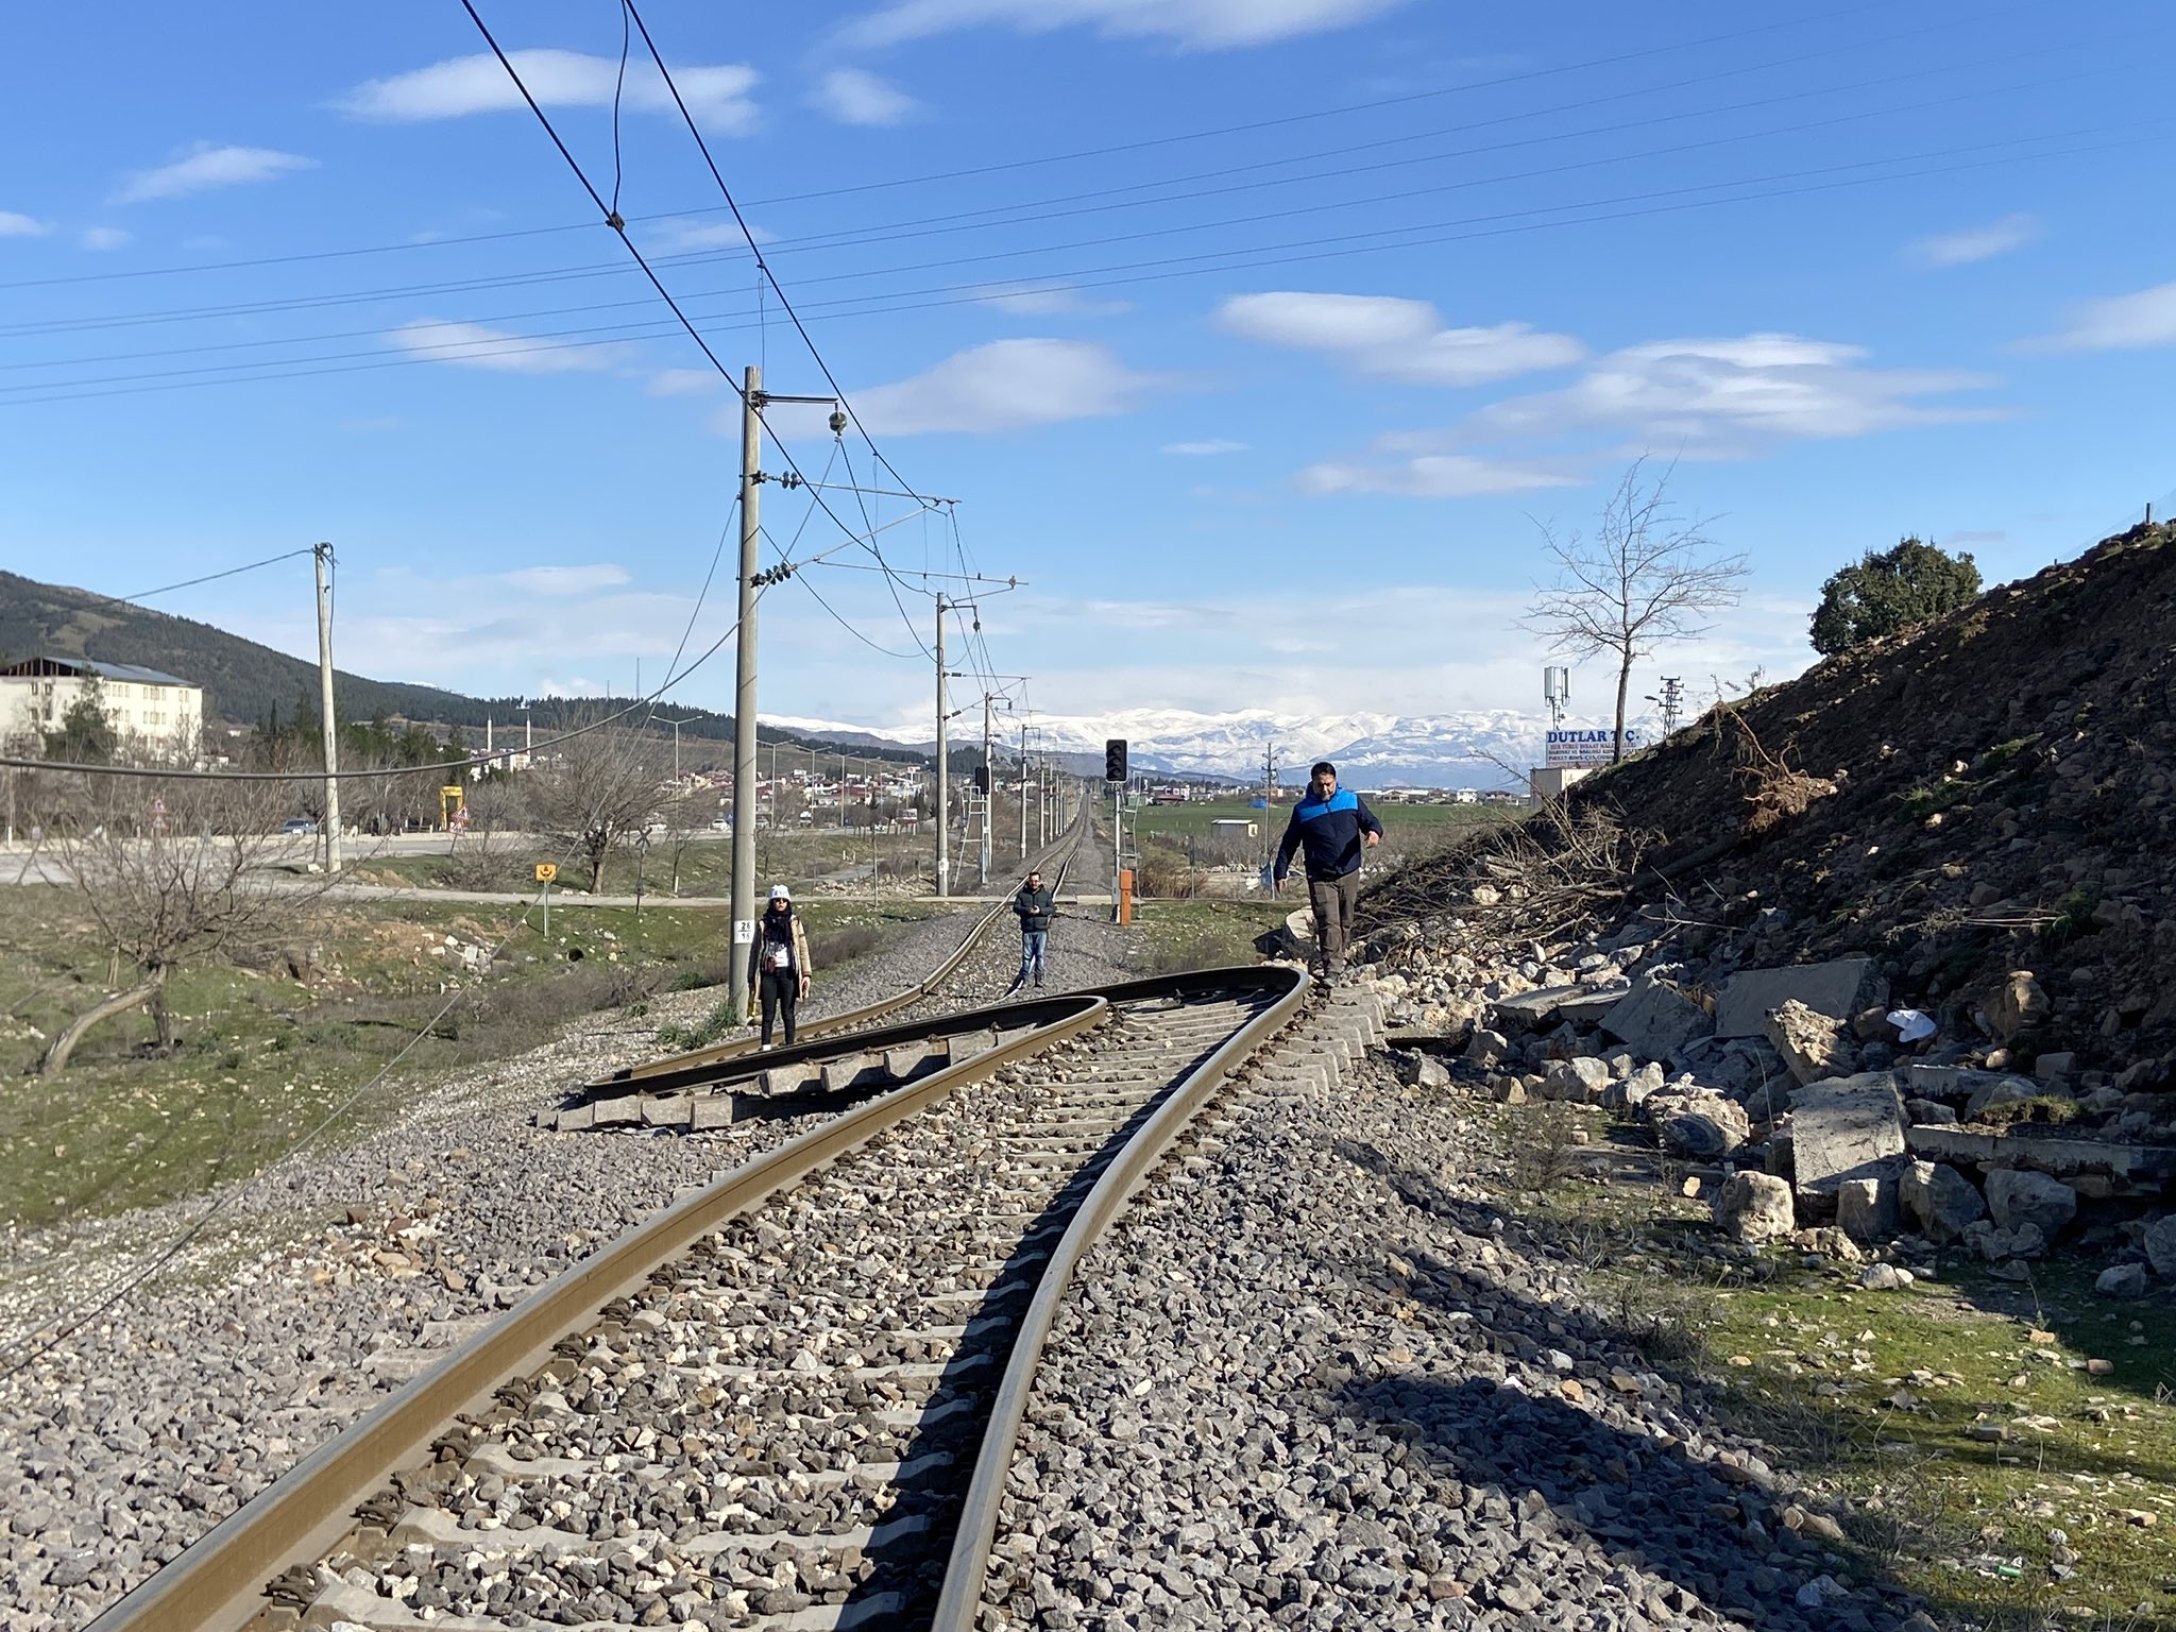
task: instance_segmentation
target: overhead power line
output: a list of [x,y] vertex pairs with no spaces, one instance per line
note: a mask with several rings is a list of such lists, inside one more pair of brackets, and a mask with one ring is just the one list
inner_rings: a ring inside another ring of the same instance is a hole
[[[754,208],[853,196],[1086,161],[1293,126],[1578,74],[1802,27],[1828,26],[1866,12],[1890,10],[1883,0],[1868,0],[1836,10],[1775,20],[1748,27],[1605,56],[1262,119],[1092,147],[750,200]],[[0,290],[122,281],[395,254],[583,232],[593,224],[582,222],[226,260],[0,282]],[[718,213],[714,207],[658,213],[631,219],[654,221]],[[1868,42],[1856,42],[1842,50],[1863,50]]]

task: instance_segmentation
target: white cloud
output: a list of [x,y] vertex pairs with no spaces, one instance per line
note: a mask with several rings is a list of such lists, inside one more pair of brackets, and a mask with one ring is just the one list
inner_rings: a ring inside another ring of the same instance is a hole
[[470,323],[421,319],[402,325],[385,336],[390,345],[426,360],[498,371],[537,374],[603,371],[615,366],[625,348],[619,345],[573,346],[536,340],[519,334]]
[[1508,495],[1583,484],[1588,476],[1563,464],[1506,462],[1467,454],[1430,453],[1386,463],[1322,462],[1304,469],[1297,479],[1302,491],[1315,495],[1372,494],[1422,498],[1458,498]]
[[504,583],[527,594],[554,599],[590,594],[630,583],[630,575],[624,567],[609,563],[570,566],[546,566],[512,570],[499,575]]
[[810,103],[837,121],[854,126],[887,127],[903,123],[921,111],[921,103],[882,78],[861,68],[846,67],[829,71],[820,78],[811,94]]
[[2042,223],[2032,215],[2014,212],[1984,226],[1922,237],[1906,247],[1906,260],[1925,268],[1945,268],[1987,260],[2019,249],[2037,240],[2043,233]]
[[1055,339],[1009,339],[960,351],[912,379],[860,391],[853,400],[861,423],[872,433],[898,435],[996,432],[1118,414],[1129,410],[1140,393],[1157,382],[1154,376],[1131,371],[1109,349],[1096,344]]
[[1533,440],[1592,430],[1628,431],[1645,447],[1703,457],[1742,457],[1776,440],[1849,438],[1897,428],[1999,418],[2000,410],[1925,400],[1991,387],[1987,376],[1950,371],[1873,369],[1861,366],[1864,348],[1772,332],[1737,337],[1659,341],[1628,347],[1603,357],[1571,387],[1501,402],[1468,418],[1461,441],[1481,436]]
[[856,46],[879,47],[977,26],[1002,26],[1023,33],[1042,33],[1073,26],[1091,27],[1106,37],[1159,39],[1197,50],[1252,46],[1351,26],[1399,8],[1407,0],[895,0],[847,25],[843,37]]
[[1186,457],[1211,457],[1248,451],[1250,445],[1241,441],[1225,439],[1208,439],[1197,441],[1187,441],[1165,444],[1161,450],[1164,454]]
[[746,253],[750,234],[759,245],[772,242],[775,235],[751,223],[748,234],[744,234],[739,224],[728,216],[725,220],[695,221],[678,218],[644,230],[643,246],[657,252],[672,254],[724,249]]
[[[382,122],[420,122],[519,109],[525,105],[511,78],[493,55],[479,54],[444,61],[410,72],[363,83],[334,104],[351,117]],[[620,68],[618,58],[551,49],[525,49],[507,55],[538,103],[545,107],[611,107]],[[758,112],[749,95],[761,76],[744,65],[674,66],[673,79],[692,114],[710,129],[739,135],[754,128]],[[629,60],[621,100],[622,107],[643,112],[678,114],[670,89],[649,61]]]
[[81,236],[82,246],[87,249],[102,252],[115,250],[124,247],[132,241],[132,234],[123,229],[108,227],[96,227],[84,231]]
[[2028,349],[2065,352],[2139,349],[2176,344],[2176,281],[2127,294],[2090,301],[2073,308],[2066,326],[2054,335],[2028,345]]
[[0,238],[11,237],[38,237],[47,235],[51,230],[48,225],[24,214],[8,211],[0,211]]
[[1586,354],[1577,339],[1514,322],[1485,327],[1446,327],[1432,303],[1396,297],[1283,291],[1232,297],[1218,311],[1218,322],[1231,333],[1267,343],[1328,352],[1361,374],[1416,383],[1467,386],[1574,363]]
[[652,376],[646,388],[646,394],[653,396],[678,396],[706,394],[718,388],[723,382],[716,371],[709,369],[672,368],[663,370]]
[[178,158],[162,166],[133,174],[114,196],[113,203],[126,204],[175,198],[203,191],[267,181],[316,166],[317,160],[268,148],[197,143]]
[[1121,315],[1132,310],[1131,303],[1121,300],[1092,300],[1072,286],[1064,284],[1002,284],[987,286],[977,297],[980,301],[1012,314],[1030,316],[1078,316],[1095,317]]

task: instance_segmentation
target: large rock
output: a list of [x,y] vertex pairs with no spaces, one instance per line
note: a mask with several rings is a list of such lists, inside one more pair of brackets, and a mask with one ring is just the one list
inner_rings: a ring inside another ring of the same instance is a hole
[[1983,1004],[1990,1028],[1996,1037],[2007,1043],[2023,1030],[2046,1021],[2051,1011],[2049,1000],[2031,971],[2011,971]]
[[1650,1097],[1644,1107],[1665,1148],[1674,1154],[1697,1159],[1713,1159],[1734,1150],[1750,1137],[1751,1123],[1742,1107],[1718,1094],[1697,1089],[1688,1092],[1672,1091]]
[[1970,1225],[1987,1217],[1986,1205],[1978,1190],[1957,1169],[1933,1162],[1913,1161],[1899,1173],[1899,1203],[1905,1215],[1930,1239],[1940,1244],[1958,1240]]
[[1838,1227],[1855,1240],[1871,1242],[1886,1240],[1897,1233],[1899,1218],[1898,1182],[1894,1171],[1886,1171],[1876,1176],[1845,1179],[1839,1183],[1836,1194]]
[[2053,1240],[2076,1218],[2078,1195],[2070,1186],[2048,1175],[2025,1170],[1999,1168],[1988,1175],[1985,1191],[1989,1210],[1998,1227],[2011,1231],[2024,1224],[2034,1225],[2047,1240]]
[[2095,1289],[2100,1295],[2114,1299],[2129,1300],[2145,1297],[2150,1287],[2145,1267],[2134,1263],[2111,1266],[2100,1273],[2096,1280]]
[[1600,1019],[1602,1032],[1630,1047],[1636,1054],[1649,1059],[1670,1058],[1694,1038],[1710,1032],[1713,1023],[1707,1013],[1667,982],[1651,980],[1638,984]]
[[1599,1103],[1612,1080],[1608,1065],[1599,1058],[1582,1057],[1573,1059],[1553,1061],[1545,1068],[1542,1084],[1542,1098],[1584,1104]]
[[1432,1054],[1417,1050],[1393,1049],[1387,1053],[1393,1070],[1401,1083],[1426,1089],[1440,1089],[1448,1086],[1451,1080],[1447,1068]]
[[1877,1072],[1829,1080],[1798,1089],[1791,1097],[1795,1179],[1799,1197],[1833,1199],[1843,1179],[1879,1177],[1905,1154],[1903,1109],[1891,1073]]
[[1509,1041],[1502,1033],[1476,1026],[1469,1039],[1464,1054],[1466,1061],[1485,1068],[1492,1067],[1503,1061],[1509,1050]]
[[1782,1004],[1766,1018],[1763,1033],[1781,1057],[1796,1083],[1802,1086],[1820,1080],[1848,1075],[1855,1069],[1856,1062],[1846,1022],[1817,1011],[1794,998]]
[[1752,1242],[1771,1240],[1790,1235],[1796,1225],[1790,1186],[1782,1179],[1763,1173],[1744,1171],[1732,1174],[1719,1191],[1714,1207],[1716,1223],[1738,1240]]
[[2176,1215],[2170,1215],[2146,1226],[2140,1243],[2155,1274],[2165,1279],[2176,1280]]
[[1876,980],[1871,958],[1848,958],[1813,964],[1741,971],[1730,978],[1717,1001],[1715,1034],[1724,1038],[1761,1036],[1769,1013],[1794,999],[1814,1011],[1843,1021],[1868,1006]]

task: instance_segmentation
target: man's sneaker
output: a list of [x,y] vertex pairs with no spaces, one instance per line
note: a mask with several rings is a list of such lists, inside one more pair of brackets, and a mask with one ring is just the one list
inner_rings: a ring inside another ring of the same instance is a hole
[[1044,982],[1041,978],[1037,978],[1033,983],[1036,989],[1042,989],[1044,986]]
[[759,1052],[766,1052],[773,1051],[774,1045],[768,1042],[760,1043]]

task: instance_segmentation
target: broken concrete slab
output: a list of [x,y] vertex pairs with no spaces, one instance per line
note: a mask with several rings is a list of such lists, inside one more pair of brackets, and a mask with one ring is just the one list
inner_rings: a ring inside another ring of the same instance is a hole
[[1935,1160],[2023,1168],[2064,1178],[2085,1174],[2104,1174],[2115,1180],[2119,1189],[2131,1193],[2156,1193],[2176,1175],[2176,1147],[2139,1145],[2047,1134],[2000,1133],[1948,1125],[1915,1124],[1907,1129],[1906,1138],[1914,1155]]
[[1511,1032],[1543,1030],[1554,1021],[1561,1006],[1587,996],[1587,989],[1576,984],[1546,987],[1494,1000],[1490,1009],[1499,1029]]
[[1555,1013],[1557,1020],[1579,1026],[1591,1026],[1603,1020],[1629,992],[1629,986],[1621,983],[1599,988],[1582,988],[1583,994],[1558,1004]]
[[1780,1004],[1764,1021],[1763,1034],[1782,1058],[1794,1081],[1800,1086],[1850,1074],[1857,1065],[1846,1022],[1815,1010],[1795,998]]
[[1880,1177],[1905,1155],[1903,1107],[1891,1072],[1871,1072],[1819,1082],[1796,1090],[1790,1097],[1795,1186],[1801,1201],[1815,1196],[1832,1201],[1843,1179]]
[[1739,971],[1724,985],[1716,1008],[1716,1035],[1725,1038],[1760,1036],[1769,1013],[1793,998],[1819,1013],[1844,1021],[1868,1005],[1870,991],[1876,986],[1875,967],[1871,958],[1846,958],[1811,964]]
[[1636,1054],[1651,1059],[1667,1059],[1713,1027],[1709,1015],[1674,986],[1657,980],[1635,986],[1601,1017],[1600,1025],[1605,1034],[1629,1046]]

